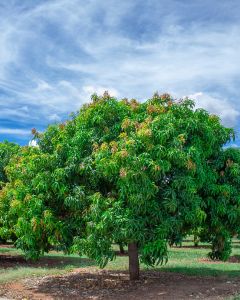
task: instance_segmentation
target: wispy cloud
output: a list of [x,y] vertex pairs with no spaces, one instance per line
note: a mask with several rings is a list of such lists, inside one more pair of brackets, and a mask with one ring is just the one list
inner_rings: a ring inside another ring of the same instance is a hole
[[4,134],[11,135],[29,136],[30,134],[29,130],[19,129],[13,128],[15,129],[11,128],[0,128],[0,134]]
[[[240,92],[239,86],[240,64],[240,21],[237,13],[240,8],[240,1],[195,1],[189,2],[173,0],[134,1],[124,1],[118,2],[113,0],[95,1],[71,0],[35,1],[16,1],[12,0],[0,5],[0,125],[29,131],[31,127],[44,128],[48,123],[59,121],[67,116],[67,114],[78,109],[81,104],[89,100],[90,94],[94,92],[102,93],[106,88],[115,96],[144,99],[150,97],[154,91],[169,92],[178,97],[191,94],[196,99],[197,105],[221,115],[223,122],[229,126],[239,127],[240,103],[238,99]],[[13,130],[10,138],[17,140],[18,132]],[[3,134],[0,130],[0,140]]]

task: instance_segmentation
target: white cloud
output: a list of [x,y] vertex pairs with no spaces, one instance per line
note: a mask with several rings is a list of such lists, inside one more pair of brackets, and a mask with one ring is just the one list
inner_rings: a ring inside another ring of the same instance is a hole
[[0,128],[0,134],[21,136],[26,136],[31,134],[30,130],[21,129],[15,128]]
[[220,99],[206,94],[201,92],[199,92],[188,96],[190,97],[188,98],[194,99],[196,104],[197,109],[198,108],[203,108],[210,112],[214,114],[219,115],[223,123],[227,126],[234,126],[238,123],[237,122],[240,115],[239,109],[238,111],[231,102],[226,100],[227,99]]
[[30,142],[29,140],[28,146],[31,147],[39,147],[39,145],[38,145],[36,140],[31,140]]
[[51,90],[52,88],[52,86],[48,83],[45,81],[40,79],[40,80],[37,81],[37,86],[35,90],[39,92],[45,91],[47,90]]
[[102,94],[106,91],[108,91],[109,94],[114,97],[117,97],[119,93],[118,92],[116,89],[107,87],[93,86],[83,86],[82,91],[87,94],[86,95],[89,99],[90,97],[93,93],[95,93],[99,95],[104,95]]
[[56,114],[51,114],[53,115],[49,115],[48,119],[53,122],[59,122],[61,120],[60,116],[59,116]]

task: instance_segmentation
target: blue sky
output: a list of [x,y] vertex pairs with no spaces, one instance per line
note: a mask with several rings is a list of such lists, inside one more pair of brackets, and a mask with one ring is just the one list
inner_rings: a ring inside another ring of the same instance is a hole
[[234,127],[237,131],[240,127],[240,0],[216,0],[102,0],[48,0],[8,0],[0,2],[0,141],[6,139],[26,145],[31,137],[30,130],[34,127],[41,131],[50,123],[62,121],[73,111],[77,111],[83,102],[88,102],[93,91],[101,94],[105,90],[118,97],[137,98],[141,100],[149,98],[155,91],[171,93],[175,97],[190,96],[196,100],[196,105],[219,115],[226,126]]

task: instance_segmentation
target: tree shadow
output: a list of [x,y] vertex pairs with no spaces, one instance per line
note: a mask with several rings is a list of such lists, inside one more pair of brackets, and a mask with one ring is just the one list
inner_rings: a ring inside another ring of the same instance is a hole
[[120,299],[128,299],[127,294],[132,291],[136,290],[142,284],[143,280],[132,282],[129,279],[127,272],[117,271],[96,270],[91,272],[85,270],[82,272],[73,273],[62,276],[57,276],[39,279],[37,287],[33,280],[26,281],[26,285],[28,289],[33,293],[39,293],[44,294],[51,297],[55,299],[64,299],[69,297],[72,299],[118,299],[118,295],[125,295],[127,296]]
[[240,240],[234,240],[233,239],[232,244],[240,244]]
[[117,256],[126,256],[127,258],[128,254],[128,251],[125,250],[124,253],[122,253],[119,251],[114,251],[116,255]]
[[181,246],[173,246],[170,248],[177,249],[182,249],[180,248],[185,249],[210,249],[211,247],[211,245],[200,245],[196,246],[192,245],[183,245]]
[[[169,296],[163,299],[175,299],[177,292],[185,293],[185,300],[192,288],[195,292],[201,290],[203,294],[208,288],[212,293],[216,293],[212,289],[213,283],[215,287],[221,286],[226,287],[226,278],[202,276],[193,276],[183,275],[184,268],[177,267],[168,272],[165,270],[159,270],[155,269],[142,271],[140,280],[136,281],[130,281],[127,272],[117,271],[94,271],[90,272],[85,270],[75,273],[65,275],[43,278],[36,285],[32,279],[26,282],[27,289],[33,293],[41,293],[56,299],[64,299],[70,296],[73,299],[149,299],[160,299],[159,295],[163,292]],[[216,292],[225,293],[229,293],[229,284],[226,291],[216,287]],[[191,270],[196,274],[199,273],[196,267]],[[225,275],[229,272],[222,272],[221,275]],[[236,272],[236,276],[240,276],[240,272]],[[230,287],[236,290],[236,286]],[[155,292],[156,298],[152,297]],[[211,266],[207,269],[211,270]]]
[[216,278],[220,277],[225,278],[236,278],[240,279],[240,267],[239,270],[231,269],[227,269],[223,270],[213,266],[223,263],[222,261],[210,261],[208,262],[204,262],[204,267],[174,266],[164,267],[164,271],[174,273],[180,273],[188,276],[211,277]]
[[63,269],[67,266],[72,266],[76,268],[80,268],[85,267],[94,266],[96,265],[94,261],[87,258],[59,256],[59,255],[53,256],[55,255],[41,257],[39,260],[35,261],[27,260],[21,255],[6,255],[8,254],[1,255],[0,253],[0,268],[6,269],[13,268],[25,267],[36,268],[43,268],[50,269],[54,268],[59,270]]
[[230,257],[227,262],[234,263],[240,263],[240,255],[234,255]]

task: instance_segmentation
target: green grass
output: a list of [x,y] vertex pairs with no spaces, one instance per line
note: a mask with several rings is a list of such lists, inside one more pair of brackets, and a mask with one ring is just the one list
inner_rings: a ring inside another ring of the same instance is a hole
[[239,263],[222,262],[200,261],[206,257],[209,250],[205,249],[199,250],[185,250],[183,253],[182,250],[175,249],[170,251],[169,256],[169,263],[163,266],[161,269],[167,271],[174,272],[178,272],[189,275],[206,276],[222,276],[231,277],[240,276],[240,272]]
[[[216,262],[206,261],[207,255],[210,250],[209,248],[194,248],[192,241],[188,241],[183,244],[184,248],[169,248],[169,258],[168,263],[154,268],[156,270],[160,271],[175,272],[189,275],[202,276],[214,276],[235,277],[240,277],[240,263],[224,262]],[[76,268],[88,268],[91,266],[96,266],[94,263],[86,258],[81,258],[76,255],[67,256],[60,252],[51,252],[35,264],[27,265],[23,263],[17,263],[13,266],[6,268],[1,267],[1,257],[0,260],[0,283],[33,276],[42,276],[56,274],[62,274],[70,271]],[[106,269],[123,271],[128,269],[128,260],[127,256],[119,256],[107,265]],[[9,256],[23,255],[21,252],[13,248],[0,248],[0,255],[4,253]],[[240,256],[240,242],[236,239],[233,244],[233,256]],[[153,269],[141,264],[141,268],[145,270]],[[200,244],[200,246],[208,246],[205,244]]]
[[[35,276],[39,276],[52,275],[63,274],[73,270],[76,268],[84,268],[89,267],[94,265],[95,263],[86,258],[81,258],[77,255],[63,255],[63,253],[58,253],[54,252],[47,254],[42,258],[38,261],[34,263],[26,263],[22,260],[18,260],[15,256],[22,258],[22,252],[16,249],[12,248],[0,248],[0,284],[12,281],[19,279],[27,278]],[[4,260],[4,258],[1,258],[1,254],[5,254],[8,256],[7,260],[11,263],[11,256],[16,261],[15,266],[13,262],[7,268],[5,263],[1,265],[1,259]]]
[[20,267],[18,268],[12,268],[5,270],[0,270],[1,273],[0,284],[8,282],[13,281],[20,279],[29,278],[35,276],[41,276],[59,274],[64,273],[64,272],[57,269],[52,269],[50,270],[46,268],[40,268],[24,267]]
[[[210,246],[206,244],[200,244],[203,248],[193,248],[193,244],[191,241],[183,242],[183,248],[169,248],[169,258],[167,263],[160,266],[155,266],[155,270],[181,273],[186,275],[207,276],[215,276],[236,277],[240,277],[240,263],[224,262],[203,261],[208,257],[207,255],[210,251]],[[127,257],[119,257],[114,261],[109,263],[107,267],[108,269],[121,270],[127,270],[128,266],[128,262]],[[234,239],[233,247],[232,256],[239,256],[240,260],[240,241]],[[154,269],[148,267],[144,265],[140,265],[142,269]],[[209,248],[204,248],[205,246],[209,246]]]
[[14,249],[8,248],[10,249],[6,248],[0,248],[0,254],[3,253],[5,254],[9,252],[12,253]]

